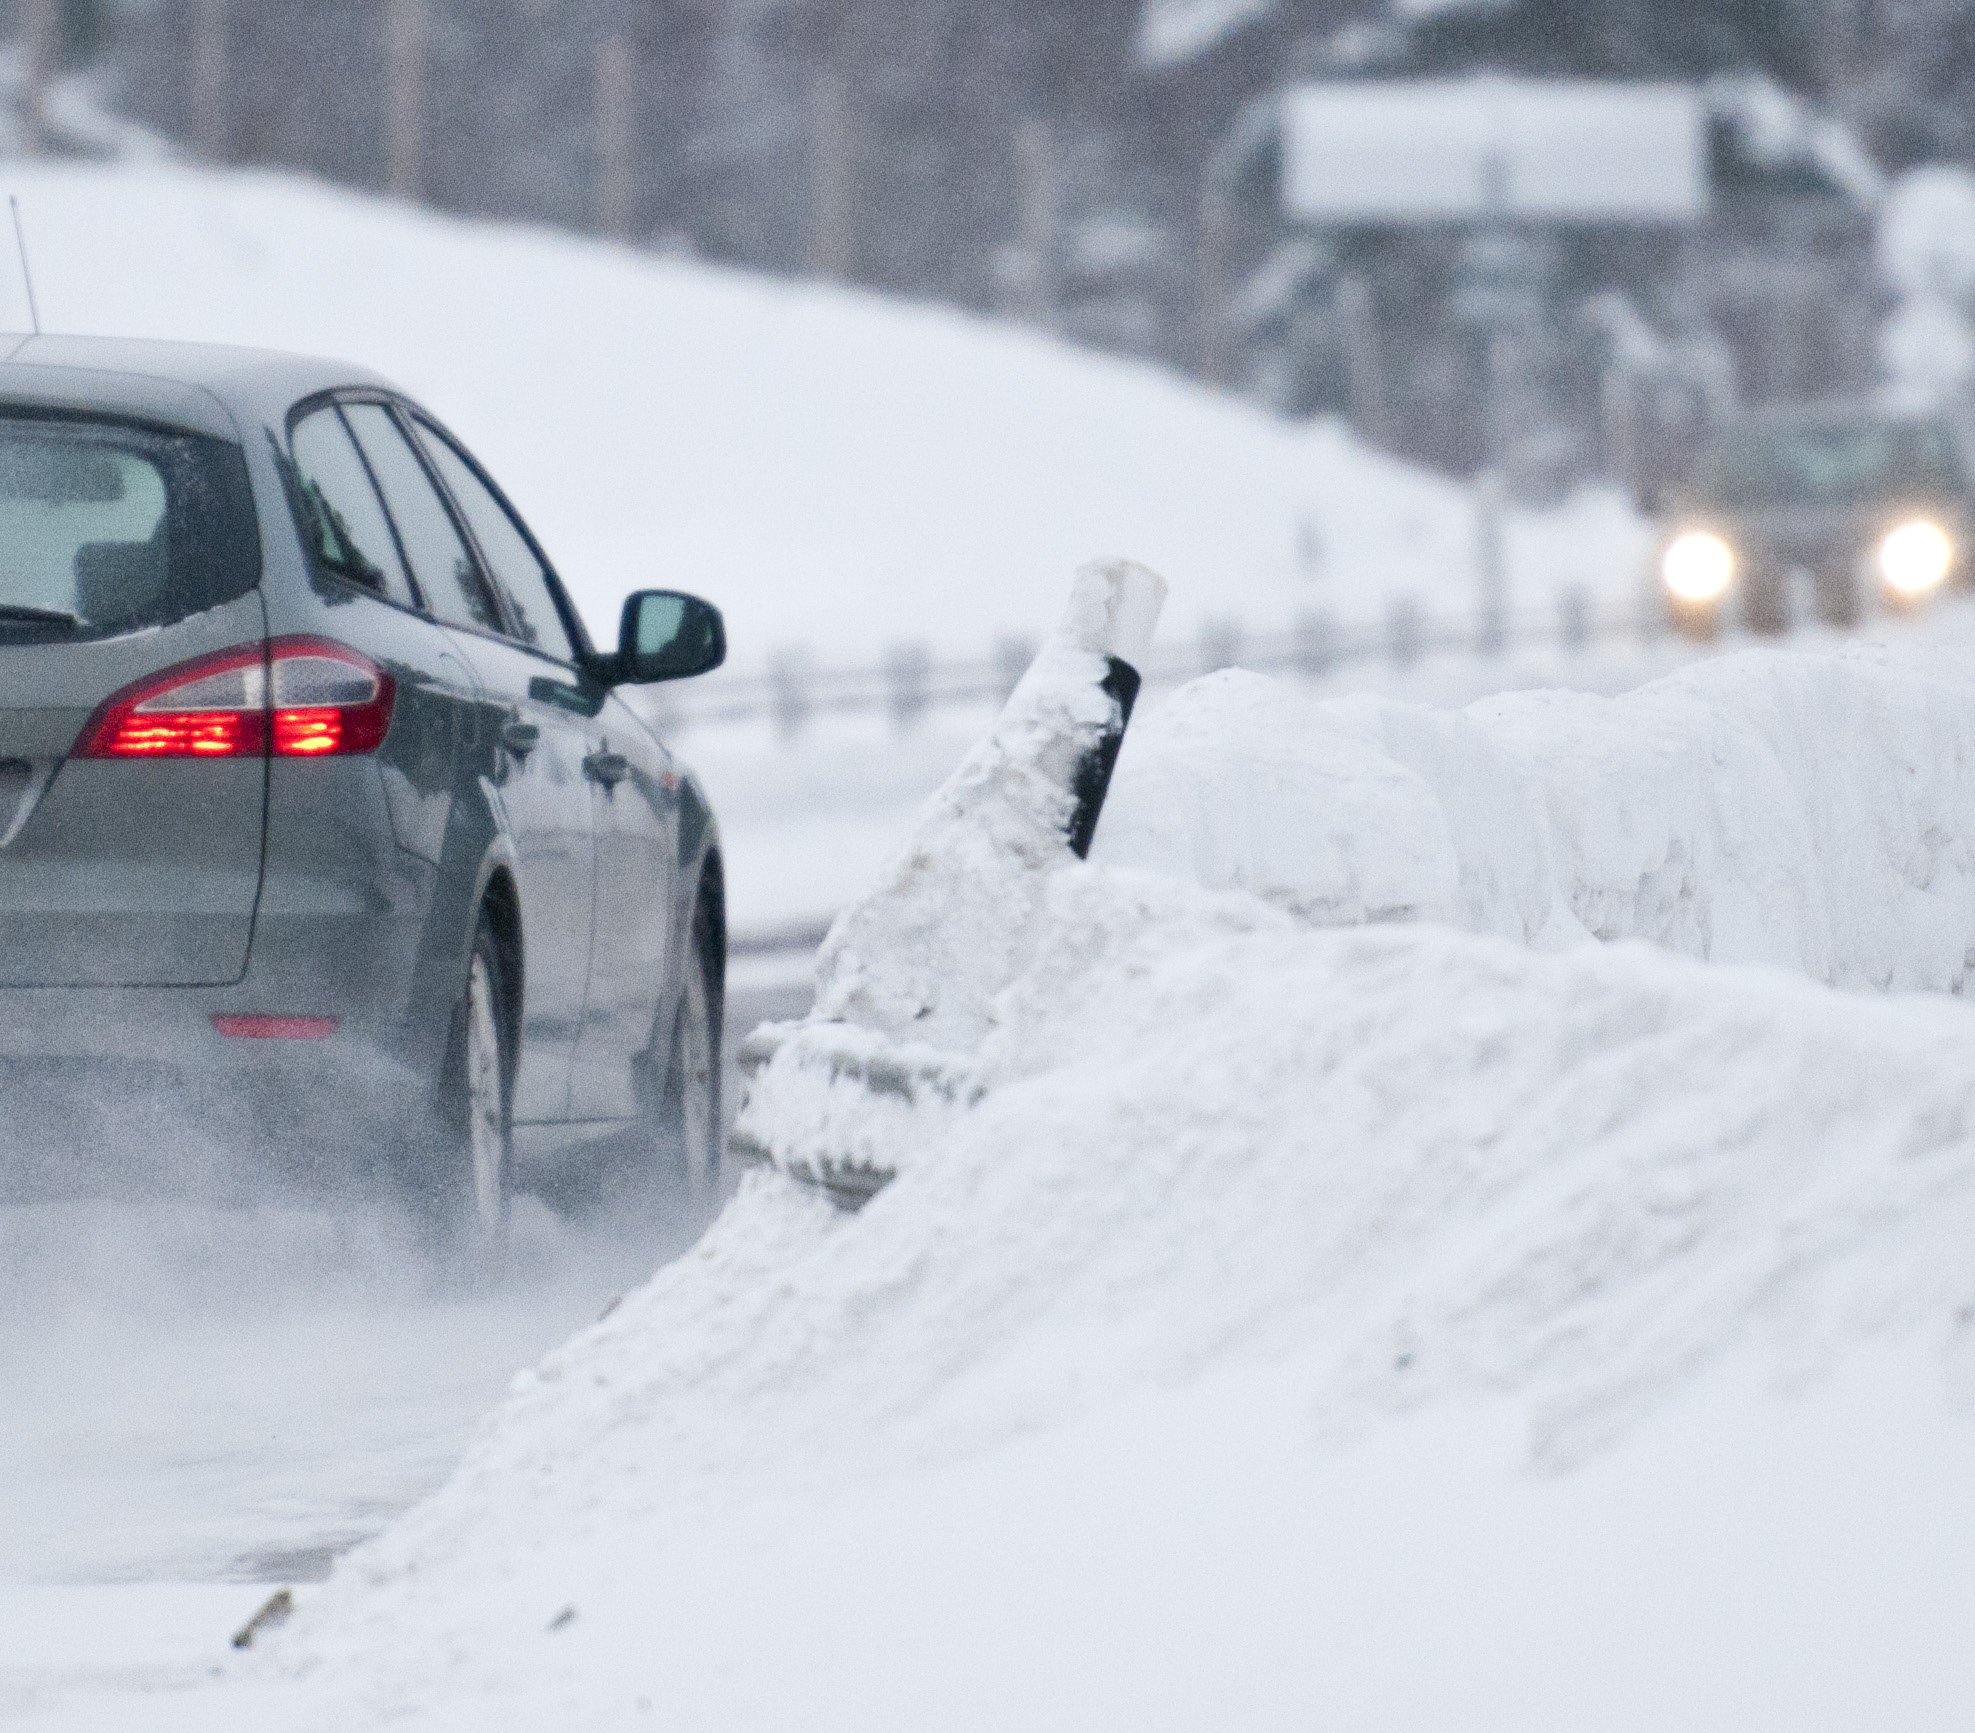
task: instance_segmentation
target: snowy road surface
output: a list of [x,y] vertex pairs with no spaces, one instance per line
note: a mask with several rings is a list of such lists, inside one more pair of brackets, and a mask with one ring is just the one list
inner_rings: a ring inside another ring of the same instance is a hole
[[331,1555],[376,1528],[443,1479],[471,1429],[513,1374],[649,1271],[650,1256],[634,1247],[578,1238],[537,1212],[522,1223],[523,1274],[493,1296],[436,1292],[402,1229],[386,1219],[339,1221],[310,1210],[91,1202],[0,1211],[0,1385],[7,1391],[7,1423],[0,1431],[0,1581],[309,1580],[325,1574]]
[[[495,1294],[450,1292],[427,1274],[402,1225],[386,1215],[341,1219],[302,1205],[248,1207],[95,1201],[0,1209],[0,1388],[6,1391],[6,1424],[0,1427],[0,1582],[307,1581],[325,1575],[332,1555],[375,1530],[446,1477],[473,1427],[500,1398],[510,1379],[697,1235],[703,1221],[682,1222],[661,1247],[574,1229],[527,1205],[517,1221],[518,1273]],[[729,1019],[737,1031],[807,1009],[807,956],[787,953],[737,960]]]

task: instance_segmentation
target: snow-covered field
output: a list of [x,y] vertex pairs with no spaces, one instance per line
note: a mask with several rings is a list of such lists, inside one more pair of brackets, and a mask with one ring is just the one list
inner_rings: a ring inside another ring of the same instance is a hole
[[[214,1588],[0,1591],[0,1717],[46,1729],[749,1728],[1964,1729],[1975,1722],[1975,1675],[1959,1648],[1974,1606],[1975,1028],[1959,990],[1975,947],[1975,655],[1911,647],[1721,659],[1612,700],[1686,652],[1618,651],[1561,668],[1435,664],[1342,701],[1231,673],[1152,705],[1129,740],[1092,864],[1052,861],[968,1062],[987,1085],[979,1106],[929,1124],[901,1178],[854,1218],[771,1170],[754,1174],[704,1241],[512,1383],[445,1486],[351,1555],[243,1658],[223,1644],[255,1596]],[[696,571],[745,635],[855,647],[910,634],[972,651],[993,631],[1047,624],[1074,561],[1111,545],[1167,565],[1180,631],[1200,612],[1282,617],[1322,584],[1359,598],[1432,583],[1465,600],[1463,501],[1319,431],[1299,435],[1145,373],[941,315],[432,218],[293,183],[154,170],[23,175],[53,321],[354,351],[426,395],[508,478],[600,619],[629,584]],[[738,904],[765,919],[833,910],[871,878],[968,734],[960,716],[895,741],[831,724],[784,752],[737,730],[690,741],[731,821]],[[15,1386],[51,1405],[48,1346],[94,1395],[75,1412],[112,1435],[138,1411],[161,1458],[198,1459],[145,1350],[173,1332],[172,1310],[130,1296],[83,1322],[10,1306]],[[307,1320],[239,1338],[312,1396],[288,1421],[346,1452],[374,1439],[329,1401],[358,1331],[410,1328],[372,1292],[321,1334]],[[1630,586],[1637,526],[1593,500],[1616,530],[1558,527],[1553,576]],[[476,1388],[490,1337],[464,1316],[438,1351]],[[1307,511],[1321,512],[1326,575],[1302,575],[1294,550]],[[1965,609],[1889,637],[1966,635]],[[1534,675],[1581,691],[1489,698]],[[55,1549],[63,1518],[16,1501]]]
[[[239,342],[335,355],[380,369],[423,399],[479,451],[541,534],[599,637],[613,635],[623,594],[653,584],[698,589],[727,610],[737,666],[756,666],[777,645],[808,645],[819,658],[868,662],[885,643],[917,639],[946,654],[986,657],[999,633],[1031,634],[1054,613],[1066,573],[1090,556],[1125,548],[1165,571],[1185,597],[1169,624],[1185,640],[1209,614],[1272,630],[1311,605],[1371,618],[1394,593],[1434,611],[1472,606],[1474,522],[1464,490],[1356,446],[1336,427],[1297,428],[1159,373],[950,312],[637,254],[552,233],[455,221],[288,177],[148,166],[101,169],[14,164],[5,179],[22,200],[44,320],[50,329]],[[1510,551],[1522,605],[1547,609],[1561,586],[1631,596],[1645,547],[1640,523],[1615,495],[1600,491],[1547,514],[1513,514]],[[25,315],[12,272],[0,269],[0,324]]]

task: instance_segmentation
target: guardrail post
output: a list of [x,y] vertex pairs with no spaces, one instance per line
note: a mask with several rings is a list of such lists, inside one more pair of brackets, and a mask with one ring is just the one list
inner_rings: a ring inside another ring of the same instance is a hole
[[1238,666],[1242,654],[1242,630],[1239,622],[1231,617],[1217,616],[1203,620],[1199,630],[1200,671],[1203,675]]
[[1476,541],[1477,599],[1474,651],[1484,657],[1502,655],[1508,644],[1508,577],[1504,519],[1506,502],[1503,479],[1497,470],[1489,469],[1477,478],[1474,487]]
[[1389,660],[1396,669],[1405,670],[1417,664],[1422,655],[1424,643],[1424,622],[1417,598],[1409,595],[1399,595],[1389,599],[1387,611],[1387,647]]
[[885,662],[887,705],[895,730],[906,733],[919,722],[928,706],[932,656],[926,644],[916,643],[896,644],[887,650]]
[[812,683],[807,652],[798,646],[775,651],[769,659],[770,706],[777,736],[785,742],[793,742],[801,733],[809,718],[812,708]]
[[1670,627],[1666,602],[1657,586],[1649,582],[1641,586],[1638,596],[1637,626],[1640,642],[1649,647],[1659,642],[1667,633]]
[[1326,612],[1312,612],[1299,615],[1292,625],[1293,656],[1296,669],[1305,678],[1316,680],[1326,675],[1335,664],[1339,652],[1334,619]]
[[1588,593],[1580,586],[1569,586],[1560,593],[1557,600],[1560,645],[1565,654],[1580,655],[1587,647],[1591,638],[1591,613]]
[[639,707],[647,724],[664,738],[684,733],[691,720],[690,713],[685,710],[671,687],[663,685],[643,689]]

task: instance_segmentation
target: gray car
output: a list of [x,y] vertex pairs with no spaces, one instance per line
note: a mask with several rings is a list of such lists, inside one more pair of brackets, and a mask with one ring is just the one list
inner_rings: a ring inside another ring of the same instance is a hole
[[715,818],[694,780],[622,692],[714,668],[726,653],[719,613],[694,597],[652,590],[629,598],[619,645],[597,652],[543,552],[483,468],[439,422],[380,378],[345,365],[240,349],[37,336],[0,359],[0,1073],[9,1189],[66,1185],[119,1140],[162,1165],[180,1148],[232,1148],[275,1171],[367,1171],[387,1161],[443,1217],[475,1234],[498,1233],[516,1186],[578,1167],[601,1151],[633,1170],[679,1164],[703,1179],[717,1160],[719,1035],[725,947],[722,866]]
[[1761,410],[1730,419],[1705,445],[1684,484],[1661,503],[1659,575],[1670,617],[1679,629],[1706,638],[1736,614],[1752,632],[1781,632],[1792,622],[1791,580],[1801,579],[1811,610],[1829,625],[1851,627],[1868,608],[1910,612],[1944,589],[1969,580],[1967,553],[1975,519],[1975,475],[1965,434],[1955,418],[1858,402]]

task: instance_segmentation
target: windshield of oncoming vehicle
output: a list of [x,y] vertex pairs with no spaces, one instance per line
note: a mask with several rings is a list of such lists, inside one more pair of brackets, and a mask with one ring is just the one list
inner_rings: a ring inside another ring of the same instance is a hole
[[170,622],[244,593],[259,580],[259,544],[244,461],[237,447],[203,436],[157,432],[108,422],[0,415],[0,643],[27,635],[96,636]]
[[1949,428],[1932,420],[1865,420],[1744,428],[1727,433],[1704,457],[1697,471],[1695,492],[1702,502],[1734,509],[1854,505],[1903,496],[1934,496],[1961,491],[1967,484]]

